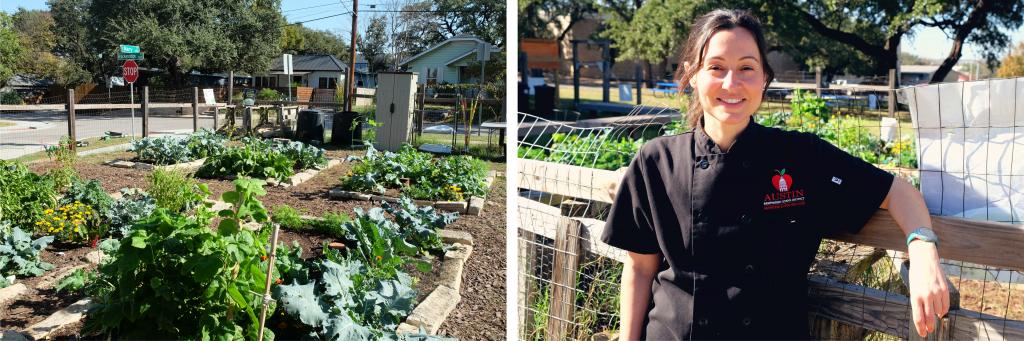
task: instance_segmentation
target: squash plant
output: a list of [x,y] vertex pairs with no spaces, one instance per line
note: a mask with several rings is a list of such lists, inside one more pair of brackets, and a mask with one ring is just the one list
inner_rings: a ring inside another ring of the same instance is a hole
[[[255,339],[258,334],[258,314],[265,283],[268,229],[255,232],[240,227],[247,221],[265,223],[268,218],[266,209],[255,197],[266,194],[261,180],[241,179],[235,181],[235,190],[223,193],[222,200],[233,205],[233,209],[226,209],[216,213],[221,219],[215,232],[206,225],[213,214],[203,205],[193,218],[159,208],[147,219],[135,225],[112,256],[113,261],[100,266],[96,297],[98,305],[91,313],[86,328],[129,339]],[[266,339],[273,339],[273,333],[265,329]]]

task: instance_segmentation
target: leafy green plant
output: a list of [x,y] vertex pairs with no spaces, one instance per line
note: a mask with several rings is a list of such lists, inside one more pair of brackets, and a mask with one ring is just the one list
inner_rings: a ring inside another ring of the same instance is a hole
[[282,99],[282,94],[277,91],[273,89],[269,88],[260,89],[256,96],[258,100],[265,101],[277,101]]
[[109,226],[111,235],[118,237],[123,237],[128,235],[131,229],[133,223],[143,220],[151,214],[157,207],[156,200],[147,193],[138,189],[124,188],[120,190],[121,198],[116,201],[102,214],[106,219]]
[[827,106],[827,102],[812,92],[796,89],[792,95],[791,108],[794,118],[802,119],[806,117],[810,117],[827,122],[830,118],[831,112],[830,108]]
[[0,104],[11,104],[16,105],[25,104],[21,95],[14,91],[5,91],[0,93]]
[[68,205],[77,202],[91,207],[96,212],[104,212],[108,210],[114,201],[102,186],[100,182],[94,179],[90,180],[83,180],[78,178],[74,178],[67,192],[63,198],[59,200],[59,205]]
[[55,191],[62,192],[66,189],[77,176],[77,172],[73,166],[77,157],[75,151],[71,149],[71,144],[76,142],[70,140],[68,136],[63,136],[55,146],[46,147],[46,152],[49,158],[58,162],[59,166],[47,172],[47,176],[51,179]]
[[91,271],[87,271],[83,268],[79,268],[61,279],[58,282],[54,287],[57,293],[64,292],[82,292],[96,277],[95,273]]
[[459,217],[458,213],[441,213],[431,206],[418,206],[410,199],[402,196],[397,203],[384,202],[381,207],[394,217],[405,240],[419,248],[419,253],[442,250],[445,245],[437,231],[454,222]]
[[[353,191],[383,193],[389,188],[401,188],[408,195],[416,199],[462,201],[469,195],[483,196],[487,190],[485,180],[487,169],[483,161],[467,156],[452,156],[436,159],[429,154],[417,151],[409,145],[403,145],[397,153],[387,151],[381,152],[367,144],[367,153],[342,179],[342,188]],[[403,179],[408,179],[410,186],[404,183]]]
[[[266,195],[260,180],[240,179],[235,181],[235,190],[224,193],[221,200],[233,204],[233,209],[226,209],[216,213],[222,218],[215,233],[203,223],[204,219],[186,217],[159,207],[151,217],[135,225],[133,233],[118,247],[111,262],[100,266],[99,287],[96,299],[98,305],[91,313],[86,329],[114,334],[117,338],[232,339],[256,339],[259,332],[258,313],[266,278],[266,245],[270,229],[263,229],[258,233],[240,227],[246,220],[264,224],[269,216],[255,196]],[[266,339],[273,339],[273,332],[264,328]],[[204,207],[198,215],[208,215]],[[276,309],[273,305],[268,309],[271,314]]]
[[148,185],[145,190],[155,201],[158,207],[165,208],[174,213],[186,213],[191,211],[206,199],[210,194],[208,187],[204,184],[199,183],[182,171],[157,169],[148,176]]
[[22,164],[0,160],[0,200],[0,221],[8,221],[18,226],[29,226],[43,218],[43,211],[48,208],[56,206],[56,193],[53,178],[40,176],[29,170]]
[[265,143],[257,139],[247,139],[243,139],[243,146],[235,148],[229,148],[218,154],[208,157],[196,174],[201,177],[208,178],[222,178],[230,176],[246,176],[267,179],[276,179],[282,181],[294,174],[295,162],[280,152],[271,148]]
[[54,236],[45,236],[33,240],[30,234],[17,227],[13,227],[6,223],[0,223],[0,277],[5,277],[4,282],[10,282],[8,277],[12,276],[19,277],[34,277],[54,268],[52,264],[43,261],[39,256],[40,252],[48,246],[54,240]]
[[272,221],[281,225],[282,228],[295,229],[302,228],[304,223],[298,211],[290,206],[284,204],[276,206],[272,210]]
[[275,144],[274,149],[278,151],[295,162],[295,169],[300,169],[322,168],[327,165],[327,160],[323,149],[297,141],[285,142]]
[[176,136],[165,136],[163,137],[149,137],[133,141],[131,148],[137,155],[137,160],[143,162],[159,165],[166,165],[187,162],[194,160],[188,139]]
[[213,131],[204,128],[199,131],[192,134],[187,138],[187,143],[192,159],[197,159],[209,157],[209,156],[218,154],[226,148],[225,144],[228,140],[228,138]]

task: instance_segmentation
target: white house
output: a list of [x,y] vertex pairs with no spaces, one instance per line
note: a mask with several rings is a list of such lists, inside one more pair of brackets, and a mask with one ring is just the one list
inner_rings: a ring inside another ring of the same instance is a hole
[[[315,89],[335,89],[339,86],[343,86],[344,77],[347,73],[348,65],[331,55],[293,55],[292,60],[293,69],[291,83],[297,83],[302,86],[311,87]],[[278,56],[273,61],[270,69],[266,74],[256,75],[253,85],[258,88],[270,87],[275,88],[288,86],[288,76],[284,74],[282,57]],[[367,64],[361,55],[357,54],[356,63],[356,82],[362,82],[362,87],[374,87],[374,77],[367,72]]]
[[487,50],[490,54],[492,59],[496,58],[495,54],[500,52],[499,48],[475,37],[469,36],[456,36],[435,45],[418,54],[403,60],[400,64],[405,70],[418,73],[418,83],[461,83],[472,82],[464,74],[465,69],[477,61],[478,54],[482,46],[487,46]]

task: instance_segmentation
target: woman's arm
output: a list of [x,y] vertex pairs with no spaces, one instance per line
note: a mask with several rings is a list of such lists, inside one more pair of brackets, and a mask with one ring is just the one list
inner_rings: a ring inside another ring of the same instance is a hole
[[644,254],[632,252],[628,252],[628,257],[625,262],[621,281],[620,314],[620,340],[639,340],[641,335],[651,293],[651,286],[653,279],[657,272],[661,258],[661,254]]
[[[908,256],[910,260],[909,286],[910,298],[914,322],[919,335],[923,337],[935,330],[935,317],[945,315],[949,308],[949,294],[945,276],[939,265],[939,259],[935,244],[915,239],[908,247]],[[879,208],[890,210],[888,211],[906,235],[919,227],[926,227],[931,228],[930,216],[921,193],[911,185],[900,178],[895,178],[892,184],[889,193]]]

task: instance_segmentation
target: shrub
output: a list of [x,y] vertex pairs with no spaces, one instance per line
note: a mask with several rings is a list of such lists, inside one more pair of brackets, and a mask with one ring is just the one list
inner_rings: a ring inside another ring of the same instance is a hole
[[22,96],[16,92],[11,91],[9,92],[0,92],[0,104],[17,105],[25,104],[24,103]]
[[55,191],[61,192],[69,186],[73,179],[77,177],[77,171],[73,168],[77,155],[71,148],[71,141],[69,137],[63,136],[56,146],[51,146],[46,148],[46,153],[51,160],[55,160],[59,163],[59,167],[50,170],[46,175],[54,181],[52,182]]
[[278,101],[282,99],[282,95],[277,91],[273,89],[269,88],[264,88],[259,90],[257,94],[257,99],[259,100],[274,101]]
[[48,208],[56,206],[57,193],[54,189],[53,178],[44,177],[30,171],[22,164],[0,160],[0,221],[8,221],[17,226],[30,226],[43,217],[43,211]]
[[203,202],[210,193],[206,185],[198,183],[194,179],[183,172],[171,170],[156,169],[148,178],[149,184],[145,191],[155,200],[157,207],[165,208],[171,212],[176,213],[185,213],[190,212]]

